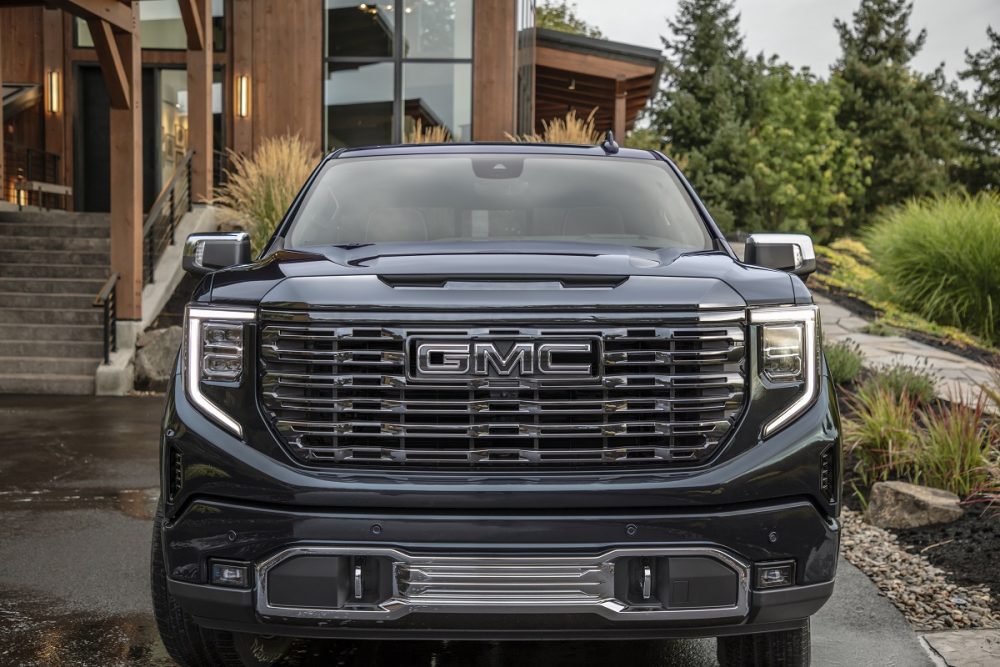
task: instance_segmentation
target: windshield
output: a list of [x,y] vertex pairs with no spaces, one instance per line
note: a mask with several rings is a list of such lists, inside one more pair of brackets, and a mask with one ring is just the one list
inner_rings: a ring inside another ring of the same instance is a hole
[[330,161],[312,185],[286,236],[285,247],[340,246],[387,243],[429,244],[504,241],[568,241],[688,250],[709,250],[713,247],[705,226],[677,177],[664,163],[653,160],[555,155],[478,154],[474,155],[417,155],[336,159]]

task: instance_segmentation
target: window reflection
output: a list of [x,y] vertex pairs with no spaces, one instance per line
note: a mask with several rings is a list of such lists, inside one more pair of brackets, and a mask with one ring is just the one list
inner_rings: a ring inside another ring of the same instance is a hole
[[403,70],[403,94],[406,123],[405,134],[410,135],[419,119],[423,128],[440,126],[446,129],[452,141],[465,141],[471,139],[471,65],[467,63],[405,63]]
[[395,25],[395,9],[392,2],[367,3],[356,0],[326,0],[327,22],[327,56],[332,57],[392,57]]
[[404,36],[404,58],[472,58],[472,0],[404,0],[403,30]]
[[327,148],[332,149],[341,147],[391,143],[393,139],[392,132],[393,106],[393,64],[389,62],[368,64],[331,63],[328,67],[325,94],[327,113]]

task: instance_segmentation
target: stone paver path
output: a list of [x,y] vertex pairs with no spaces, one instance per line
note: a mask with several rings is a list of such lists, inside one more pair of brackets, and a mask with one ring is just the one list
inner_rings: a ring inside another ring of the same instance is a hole
[[970,630],[927,634],[922,637],[940,657],[948,667],[987,667],[1000,665],[1000,630]]
[[865,333],[861,330],[867,325],[867,321],[820,295],[814,293],[814,300],[819,305],[824,337],[831,341],[851,339],[859,345],[868,366],[873,367],[901,364],[909,366],[924,367],[937,378],[936,390],[939,397],[974,404],[978,398],[980,385],[990,383],[992,379],[991,370],[988,366],[965,358],[954,353],[901,336],[881,336]]

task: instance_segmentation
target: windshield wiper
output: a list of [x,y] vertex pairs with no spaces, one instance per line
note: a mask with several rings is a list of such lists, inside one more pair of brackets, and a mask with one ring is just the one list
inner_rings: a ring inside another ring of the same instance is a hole
[[333,247],[342,249],[347,250],[351,250],[371,246],[376,244],[369,242],[363,242],[361,243],[356,243],[338,244],[331,246]]

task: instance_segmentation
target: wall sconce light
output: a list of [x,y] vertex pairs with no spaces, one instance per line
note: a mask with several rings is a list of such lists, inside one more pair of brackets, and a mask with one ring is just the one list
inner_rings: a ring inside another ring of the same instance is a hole
[[60,107],[61,96],[59,71],[53,70],[48,72],[47,77],[47,109],[50,113],[55,114],[59,113]]
[[237,98],[236,109],[238,117],[245,118],[249,116],[249,103],[250,105],[249,93],[250,81],[248,76],[244,75],[237,76]]

